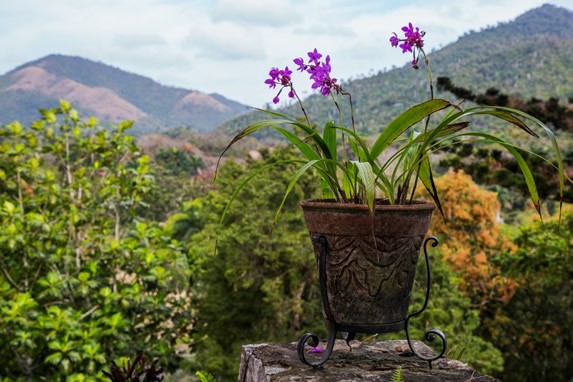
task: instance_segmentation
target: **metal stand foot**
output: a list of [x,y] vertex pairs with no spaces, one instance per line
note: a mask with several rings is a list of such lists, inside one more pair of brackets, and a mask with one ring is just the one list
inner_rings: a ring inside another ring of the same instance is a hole
[[[334,324],[328,322],[328,327],[329,335],[326,349],[322,353],[321,358],[315,361],[308,360],[306,356],[307,352],[305,348],[307,344],[313,348],[318,347],[319,343],[318,337],[311,333],[307,333],[301,336],[298,341],[297,346],[297,350],[299,359],[304,363],[315,368],[321,367],[329,358],[332,352],[335,342],[336,332]],[[312,348],[310,351],[312,352]]]
[[438,243],[438,239],[434,237],[429,237],[424,242],[423,247],[426,264],[427,278],[426,295],[423,307],[416,312],[409,315],[408,316],[405,321],[405,330],[408,343],[409,346],[414,355],[423,360],[428,361],[429,367],[432,370],[432,361],[442,357],[446,350],[447,346],[447,339],[444,333],[438,329],[434,328],[426,332],[425,337],[426,341],[431,342],[435,340],[436,336],[440,338],[442,344],[442,348],[439,354],[434,356],[426,356],[421,354],[415,350],[411,341],[409,330],[409,320],[414,317],[422,313],[427,307],[430,294],[431,279],[430,264],[427,248],[427,244],[431,241],[434,248]]

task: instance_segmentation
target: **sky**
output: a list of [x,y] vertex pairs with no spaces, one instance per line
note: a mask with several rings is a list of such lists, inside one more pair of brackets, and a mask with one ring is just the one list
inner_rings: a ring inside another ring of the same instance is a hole
[[[331,57],[332,76],[344,80],[375,73],[386,68],[404,65],[410,57],[390,47],[388,40],[392,32],[400,32],[401,27],[409,22],[426,32],[426,50],[437,49],[455,41],[465,33],[512,20],[526,11],[548,3],[573,10],[573,0],[413,0],[405,1],[383,0],[70,0],[0,0],[0,75],[20,65],[54,53],[83,57],[151,78],[161,84],[219,94],[250,106],[260,107],[270,102],[276,93],[263,83],[271,67],[293,66],[292,58],[302,57],[315,48]],[[302,96],[312,93],[305,74],[292,78]]]

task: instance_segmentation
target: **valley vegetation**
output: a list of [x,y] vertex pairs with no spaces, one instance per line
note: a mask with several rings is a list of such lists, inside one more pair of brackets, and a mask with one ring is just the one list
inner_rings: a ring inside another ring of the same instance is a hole
[[[246,140],[222,166],[214,183],[210,170],[229,137],[205,136],[183,129],[150,140],[129,135],[130,122],[123,122],[110,129],[102,128],[94,118],[82,119],[72,105],[63,100],[58,108],[42,111],[42,117],[26,128],[17,122],[1,127],[0,164],[0,251],[0,355],[4,361],[0,368],[2,381],[38,379],[76,381],[102,381],[112,362],[120,365],[142,351],[164,368],[168,380],[191,380],[196,370],[207,370],[221,380],[235,380],[242,344],[273,341],[294,341],[306,330],[326,335],[322,320],[314,257],[298,201],[318,195],[313,174],[308,174],[293,190],[276,225],[272,224],[276,207],[295,168],[288,163],[263,173],[241,191],[221,226],[220,216],[237,181],[269,161],[284,162],[297,154],[281,145]],[[447,356],[464,361],[480,371],[509,380],[567,380],[571,377],[573,334],[570,326],[573,301],[571,290],[571,228],[573,216],[565,211],[560,225],[545,211],[545,226],[534,219],[525,195],[499,185],[478,186],[470,177],[472,160],[465,166],[467,154],[447,152],[449,164],[437,181],[448,222],[435,215],[431,230],[443,243],[431,252],[434,278],[430,307],[412,327],[414,338],[421,338],[425,329],[436,326],[446,331],[450,344]],[[490,169],[512,166],[491,151],[467,146],[465,153],[484,151]],[[413,298],[413,310],[423,299],[423,274],[420,270]],[[499,214],[510,211],[511,225],[501,223]]]

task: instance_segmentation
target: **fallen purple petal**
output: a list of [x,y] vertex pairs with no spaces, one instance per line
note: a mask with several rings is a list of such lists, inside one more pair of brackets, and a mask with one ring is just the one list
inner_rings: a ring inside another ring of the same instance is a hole
[[309,353],[323,353],[324,351],[324,349],[323,349],[319,346],[315,347],[311,347],[308,352]]

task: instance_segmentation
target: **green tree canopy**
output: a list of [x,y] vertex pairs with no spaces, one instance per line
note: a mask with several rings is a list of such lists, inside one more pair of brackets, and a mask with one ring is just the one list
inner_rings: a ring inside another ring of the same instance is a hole
[[[190,258],[197,268],[193,273],[196,291],[200,296],[197,305],[198,313],[196,349],[200,370],[208,370],[224,380],[236,379],[241,345],[263,341],[295,341],[302,332],[322,324],[314,257],[308,234],[298,202],[314,193],[314,184],[303,180],[293,190],[277,223],[273,226],[274,213],[297,166],[287,162],[294,158],[292,151],[278,148],[272,153],[262,153],[266,161],[250,161],[244,165],[229,161],[220,168],[216,183],[217,189],[194,201],[177,220],[184,219],[184,225],[198,231],[190,241]],[[261,173],[243,189],[231,206],[222,225],[218,226],[220,217],[237,180],[262,167],[270,161],[278,163],[276,167]],[[174,227],[179,227],[176,221],[169,224]]]
[[573,293],[573,214],[569,213],[563,216],[561,223],[554,221],[522,227],[515,241],[518,249],[514,255],[498,258],[504,274],[515,279],[519,285],[510,302],[499,309],[493,321],[487,328],[490,336],[504,353],[506,364],[503,380],[514,381],[570,381],[573,375]]
[[168,368],[176,367],[175,346],[180,341],[184,346],[192,324],[187,259],[179,244],[171,239],[157,223],[141,218],[137,212],[146,209],[145,196],[153,187],[154,179],[149,170],[149,159],[140,153],[127,131],[132,123],[125,122],[109,129],[100,128],[94,118],[83,120],[68,102],[62,101],[59,109],[43,110],[43,117],[26,129],[17,122],[0,127],[0,343],[0,375],[12,379],[85,380],[103,380],[102,370],[109,360],[130,357],[138,351],[144,351],[153,357],[159,357]]

